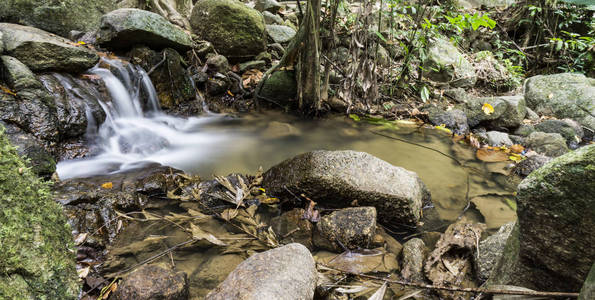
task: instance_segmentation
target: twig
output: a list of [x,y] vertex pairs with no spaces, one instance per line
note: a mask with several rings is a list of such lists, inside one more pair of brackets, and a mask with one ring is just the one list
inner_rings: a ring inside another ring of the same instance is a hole
[[147,75],[149,75],[153,72],[159,67],[166,61],[166,53],[164,50],[163,55],[163,59],[149,70],[147,73]]
[[410,282],[399,280],[395,280],[364,274],[341,270],[330,267],[323,264],[318,265],[329,270],[343,273],[376,280],[408,286],[426,289],[437,290],[442,290],[455,292],[478,293],[493,294],[516,295],[551,297],[567,297],[576,298],[580,295],[578,293],[562,292],[524,291],[501,290],[478,288],[471,288],[451,287],[431,285],[420,283]]

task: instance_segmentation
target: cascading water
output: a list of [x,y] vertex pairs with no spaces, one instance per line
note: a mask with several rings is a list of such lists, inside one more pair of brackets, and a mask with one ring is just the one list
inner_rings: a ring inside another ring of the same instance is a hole
[[183,168],[189,165],[199,165],[202,161],[206,161],[223,152],[221,146],[223,141],[230,138],[229,134],[224,135],[213,132],[209,133],[199,130],[200,126],[220,120],[224,117],[208,113],[204,116],[184,119],[167,115],[160,110],[156,91],[148,75],[141,67],[120,61],[103,58],[101,65],[106,65],[110,68],[97,66],[89,70],[90,74],[101,77],[110,94],[112,101],[99,101],[105,113],[107,117],[97,130],[96,122],[91,114],[87,114],[88,124],[87,135],[93,138],[94,157],[60,162],[57,167],[59,178],[64,179],[110,173],[136,168],[151,163],[157,163],[178,168]]

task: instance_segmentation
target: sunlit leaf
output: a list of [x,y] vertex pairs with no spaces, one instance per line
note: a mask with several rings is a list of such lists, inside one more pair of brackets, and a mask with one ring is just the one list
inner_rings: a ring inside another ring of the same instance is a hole
[[16,93],[11,90],[8,88],[4,86],[0,85],[0,91],[1,89],[4,93],[9,94],[15,96],[16,96]]
[[494,109],[492,105],[488,103],[484,103],[482,107],[482,111],[487,115],[491,115],[494,111]]
[[229,208],[230,209],[225,209],[221,214],[221,218],[222,218],[227,221],[229,221],[235,218],[238,214],[238,210]]
[[521,145],[515,144],[511,146],[510,145],[510,150],[515,153],[521,153],[525,150],[523,146]]
[[515,211],[517,210],[517,206],[516,201],[509,199],[510,198],[505,198],[505,200],[508,206],[509,206]]
[[82,279],[86,278],[88,275],[90,271],[90,266],[86,266],[88,267],[82,268],[77,270],[78,277]]
[[111,182],[108,182],[104,183],[100,186],[105,189],[109,189],[113,188],[113,183]]
[[452,134],[452,131],[450,129],[446,128],[444,124],[440,124],[442,125],[435,126],[435,128],[441,131],[445,132],[449,134]]

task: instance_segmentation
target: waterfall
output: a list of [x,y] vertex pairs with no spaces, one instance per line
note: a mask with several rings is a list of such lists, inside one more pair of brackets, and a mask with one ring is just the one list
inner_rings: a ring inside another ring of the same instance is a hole
[[157,163],[182,169],[189,165],[199,165],[225,152],[225,142],[232,137],[228,134],[219,134],[211,130],[207,132],[199,130],[205,125],[222,120],[222,116],[210,113],[200,117],[181,118],[168,115],[161,111],[155,89],[147,73],[139,66],[113,59],[103,58],[101,63],[88,71],[89,74],[98,76],[103,80],[112,100],[108,101],[100,100],[100,104],[106,115],[105,121],[97,128],[97,123],[90,111],[86,112],[88,123],[87,136],[92,138],[93,145],[96,149],[94,156],[81,159],[62,161],[57,166],[57,173],[61,179],[107,174],[133,169],[152,163]]

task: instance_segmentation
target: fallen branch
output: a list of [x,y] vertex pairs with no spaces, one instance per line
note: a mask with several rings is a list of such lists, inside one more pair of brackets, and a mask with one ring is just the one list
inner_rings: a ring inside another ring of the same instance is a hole
[[490,294],[515,295],[546,297],[565,297],[578,298],[579,293],[561,292],[525,291],[500,290],[479,288],[468,288],[452,287],[438,286],[420,283],[410,282],[399,280],[394,280],[371,275],[362,274],[340,270],[326,266],[322,264],[317,264],[325,269],[342,273],[386,282],[426,289],[437,290],[442,290],[455,292],[478,293]]

